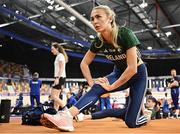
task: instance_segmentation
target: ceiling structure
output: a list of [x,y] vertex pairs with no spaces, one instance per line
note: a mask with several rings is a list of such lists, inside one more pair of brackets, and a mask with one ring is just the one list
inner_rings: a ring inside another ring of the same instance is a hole
[[[0,39],[3,40],[4,37],[10,37],[7,39],[14,39],[26,44],[34,46],[30,49],[34,50],[40,48],[50,50],[50,44],[55,41],[63,43],[66,49],[70,54],[83,53],[88,49],[96,33],[89,21],[91,11],[94,6],[101,5],[109,5],[115,12],[118,25],[123,26],[125,25],[131,29],[138,37],[141,43],[140,49],[144,58],[150,59],[153,58],[163,59],[172,58],[180,58],[180,16],[180,0],[0,0]],[[2,40],[0,43],[3,44]]]

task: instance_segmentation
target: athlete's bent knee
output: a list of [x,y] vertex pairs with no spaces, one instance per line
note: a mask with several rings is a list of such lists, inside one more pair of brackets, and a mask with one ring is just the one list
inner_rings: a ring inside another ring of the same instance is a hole
[[93,92],[97,94],[98,95],[100,95],[107,92],[102,86],[98,84],[94,84],[91,89],[91,92]]
[[137,128],[138,127],[135,122],[131,121],[129,121],[125,120],[126,125],[130,128]]

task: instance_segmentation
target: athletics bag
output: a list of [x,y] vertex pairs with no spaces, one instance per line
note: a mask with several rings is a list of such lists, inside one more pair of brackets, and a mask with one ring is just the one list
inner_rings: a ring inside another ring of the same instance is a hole
[[44,113],[55,114],[57,113],[55,109],[51,107],[46,107],[48,106],[44,107],[43,105],[39,105],[38,107],[33,108],[29,110],[28,110],[22,114],[22,125],[41,125],[40,118],[41,120],[41,115]]

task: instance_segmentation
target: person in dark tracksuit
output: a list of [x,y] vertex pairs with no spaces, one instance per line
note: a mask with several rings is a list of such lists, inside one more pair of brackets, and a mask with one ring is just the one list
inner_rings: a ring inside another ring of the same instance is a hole
[[179,112],[179,101],[178,103],[179,99],[179,87],[180,79],[177,75],[177,73],[175,69],[173,69],[172,68],[171,73],[172,78],[169,80],[168,87],[170,87],[171,91],[171,96],[175,109],[175,117],[178,118]]
[[34,107],[35,103],[35,99],[36,100],[36,104],[39,105],[40,103],[40,90],[42,83],[41,79],[40,81],[39,78],[39,74],[36,72],[35,72],[32,77],[32,81],[31,79],[29,83],[30,87],[30,97],[31,107]]
[[[74,131],[73,121],[73,117],[83,110],[94,104],[99,98],[102,94],[113,92],[120,91],[124,90],[128,88],[130,89],[129,97],[129,101],[128,105],[126,109],[120,109],[119,111],[126,124],[130,128],[136,128],[146,124],[148,120],[147,116],[143,115],[141,111],[146,91],[147,77],[147,71],[146,67],[141,58],[140,52],[137,47],[140,43],[139,41],[132,31],[126,27],[117,27],[115,20],[115,13],[108,6],[100,5],[101,6],[94,7],[91,13],[91,22],[95,29],[98,35],[94,40],[90,48],[85,55],[82,61],[80,66],[83,74],[91,88],[92,89],[79,99],[77,103],[68,110],[64,112],[59,112],[55,115],[43,114],[44,120],[45,120],[43,125],[48,126],[48,123],[60,130],[67,131]],[[107,59],[114,63],[114,68],[113,72],[106,76],[98,78],[94,80],[91,75],[89,67],[95,57],[97,53],[103,53]]]

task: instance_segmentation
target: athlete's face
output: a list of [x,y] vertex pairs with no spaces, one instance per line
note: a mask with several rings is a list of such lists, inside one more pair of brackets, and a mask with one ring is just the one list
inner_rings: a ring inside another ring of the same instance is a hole
[[176,70],[172,69],[174,70],[171,70],[171,74],[174,78],[176,75]]
[[101,33],[106,30],[106,29],[111,27],[111,23],[112,21],[111,17],[107,16],[106,12],[102,9],[94,9],[93,11],[92,9],[91,16],[91,22],[97,32]]
[[51,49],[51,53],[52,51],[53,55],[57,55],[58,54],[58,50],[54,47],[52,45]]

